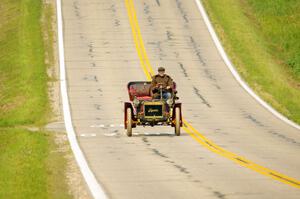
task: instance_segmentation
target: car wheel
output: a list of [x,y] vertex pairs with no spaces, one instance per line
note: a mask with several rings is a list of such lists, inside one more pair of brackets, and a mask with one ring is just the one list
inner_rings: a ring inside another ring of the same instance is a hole
[[130,137],[132,136],[132,110],[131,108],[127,108],[126,112],[127,110],[127,136]]
[[175,109],[175,134],[176,136],[180,136],[180,109],[181,108],[177,107]]

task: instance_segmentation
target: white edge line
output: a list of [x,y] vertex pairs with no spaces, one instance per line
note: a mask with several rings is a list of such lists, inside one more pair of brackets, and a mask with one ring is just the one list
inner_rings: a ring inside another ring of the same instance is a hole
[[223,47],[222,46],[220,41],[213,27],[205,10],[202,4],[201,0],[195,0],[195,1],[200,12],[202,16],[210,34],[214,42],[214,43],[218,50],[227,67],[228,67],[234,77],[243,88],[257,101],[265,108],[278,118],[283,121],[295,128],[299,130],[300,130],[300,126],[294,122],[290,120],[278,112],[263,100],[256,94],[254,92],[245,82],[240,76],[231,62],[228,57]]
[[63,32],[63,28],[62,9],[61,0],[56,0],[57,13],[57,17],[58,39],[59,54],[60,76],[60,85],[62,100],[64,120],[68,138],[69,142],[77,163],[84,178],[87,184],[92,195],[96,199],[103,199],[107,198],[107,197],[103,189],[97,181],[93,173],[89,167],[82,151],[77,141],[76,135],[73,127],[70,110],[68,95],[67,91],[66,70],[65,66],[64,47]]

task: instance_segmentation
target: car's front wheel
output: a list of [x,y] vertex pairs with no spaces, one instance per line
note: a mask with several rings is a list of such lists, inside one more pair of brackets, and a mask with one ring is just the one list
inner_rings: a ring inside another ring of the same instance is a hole
[[126,112],[127,116],[127,136],[130,137],[132,136],[132,110],[131,108],[127,108]]
[[181,108],[177,107],[175,109],[175,134],[176,136],[180,136],[180,109]]

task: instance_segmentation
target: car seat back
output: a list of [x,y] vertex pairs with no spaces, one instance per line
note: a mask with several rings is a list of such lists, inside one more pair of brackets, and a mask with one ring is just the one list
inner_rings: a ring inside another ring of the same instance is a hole
[[[149,99],[150,96],[151,98],[151,81],[137,81],[135,82],[129,82],[127,86],[130,100],[132,101],[136,95],[137,98],[145,99]],[[176,84],[177,83],[173,82],[173,91],[176,91]]]
[[128,89],[130,100],[133,100],[135,96],[138,97],[144,97],[151,96],[150,90],[151,86],[151,82],[130,82],[128,85]]

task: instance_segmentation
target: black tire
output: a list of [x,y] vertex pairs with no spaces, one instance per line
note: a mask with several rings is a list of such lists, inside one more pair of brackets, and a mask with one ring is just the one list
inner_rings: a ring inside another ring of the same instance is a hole
[[127,108],[126,112],[127,116],[127,136],[130,137],[132,136],[132,110],[131,108]]
[[180,136],[181,132],[180,134],[180,109],[181,108],[177,107],[175,109],[175,134],[176,136]]

